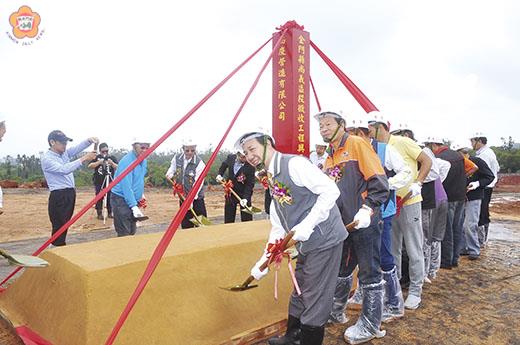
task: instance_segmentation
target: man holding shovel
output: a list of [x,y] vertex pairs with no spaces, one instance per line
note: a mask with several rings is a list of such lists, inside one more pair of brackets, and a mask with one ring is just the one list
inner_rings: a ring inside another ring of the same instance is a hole
[[329,320],[334,323],[346,323],[347,319],[344,312],[353,280],[353,272],[356,266],[359,266],[358,278],[363,292],[363,309],[358,321],[344,332],[344,339],[351,344],[360,343],[385,336],[385,332],[380,330],[383,305],[384,283],[380,266],[380,251],[382,227],[379,207],[387,200],[389,192],[388,181],[380,161],[370,144],[358,136],[348,134],[345,130],[345,119],[336,112],[322,112],[314,116],[319,123],[320,133],[324,141],[330,143],[330,153],[325,163],[324,170],[327,175],[336,182],[341,194],[336,202],[340,211],[343,223],[357,222],[356,229],[342,245],[342,258],[334,298],[334,304]]
[[[196,153],[196,145],[192,140],[188,139],[183,141],[182,153],[174,155],[171,161],[170,167],[165,175],[167,179],[171,180],[182,187],[183,192],[185,197],[191,191],[195,182],[200,176],[205,167],[205,163],[202,160]],[[194,199],[192,207],[194,212],[187,212],[182,221],[181,226],[182,229],[188,228],[192,228],[196,225],[189,220],[194,217],[193,213],[199,216],[207,217],[207,213],[204,200],[204,188],[202,183],[201,186]],[[182,205],[183,200],[180,200],[180,205]]]
[[[242,222],[254,220],[252,214],[243,211],[247,206],[251,206],[251,201],[255,180],[255,168],[247,162],[246,157],[238,150],[236,154],[232,154],[228,155],[225,161],[220,166],[216,180],[219,183],[224,184],[224,188],[232,188],[240,198],[240,200],[233,195],[227,195],[226,193],[224,223],[234,223],[236,215],[236,207],[240,202],[241,218]],[[228,181],[224,181],[223,176],[227,169]],[[232,185],[227,186],[229,183]]]
[[334,290],[340,262],[342,245],[347,233],[335,202],[340,192],[334,183],[306,158],[282,153],[275,150],[273,138],[263,133],[251,132],[241,136],[235,145],[236,149],[243,151],[249,163],[266,174],[272,199],[270,218],[272,226],[267,246],[262,257],[252,269],[251,274],[257,281],[268,273],[268,269],[260,269],[268,256],[268,248],[288,236],[292,236],[299,253],[297,260],[295,278],[301,295],[294,291],[290,298],[287,330],[284,336],[269,339],[269,345],[292,344],[299,340],[301,345],[319,345],[323,343],[324,327],[332,307]]
[[[115,186],[111,189],[111,202],[114,220],[114,227],[117,233],[118,237],[133,235],[136,233],[136,221],[148,219],[143,214],[139,206],[143,205],[144,183],[144,179],[147,172],[147,160],[144,160],[138,165]],[[132,142],[132,150],[123,157],[118,165],[114,178],[116,178],[142,154],[149,148],[150,143],[146,141],[135,138]]]

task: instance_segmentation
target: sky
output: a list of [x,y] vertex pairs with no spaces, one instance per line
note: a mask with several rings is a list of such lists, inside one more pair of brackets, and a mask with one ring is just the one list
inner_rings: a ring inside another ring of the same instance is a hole
[[[0,5],[0,115],[7,119],[7,132],[0,146],[0,155],[37,154],[47,149],[47,135],[51,130],[60,129],[77,142],[94,135],[116,148],[128,148],[134,136],[154,143],[235,67],[270,37],[277,26],[294,19],[309,31],[311,39],[334,61],[385,115],[391,123],[407,122],[419,139],[431,135],[465,143],[474,131],[484,132],[492,145],[499,145],[501,137],[511,136],[518,141],[520,124],[520,37],[520,2],[503,0],[489,1],[395,1],[391,0],[339,1],[275,1],[269,0],[171,1],[149,0],[145,2],[93,0],[86,2],[1,0]],[[165,152],[179,149],[183,139],[191,138],[202,148],[215,147],[270,52],[265,49],[157,150]],[[346,116],[364,113],[361,108],[318,56],[312,51],[310,69],[323,109],[343,111]],[[230,149],[240,134],[252,130],[271,127],[271,70],[269,66],[223,147]],[[41,16],[40,38],[27,47],[13,42],[9,16],[24,4]],[[311,144],[315,143],[319,136],[316,123],[311,121]],[[311,101],[311,114],[318,112],[315,103]]]

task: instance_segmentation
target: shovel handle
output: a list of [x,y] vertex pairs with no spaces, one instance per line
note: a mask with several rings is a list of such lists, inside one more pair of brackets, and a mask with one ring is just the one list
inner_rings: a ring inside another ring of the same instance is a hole
[[245,287],[249,286],[250,283],[253,282],[254,278],[251,274],[242,284],[241,286],[245,288]]
[[345,226],[346,230],[350,233],[355,231],[358,229],[354,228],[358,225],[359,222],[358,221],[354,221],[346,225]]
[[[242,199],[234,190],[233,188],[230,188],[230,191],[235,198],[240,202]],[[249,212],[253,213],[252,209],[251,207],[246,205],[245,207]],[[223,186],[225,186],[225,183],[223,179],[220,183]]]
[[[190,207],[190,210],[193,215],[197,220],[198,223],[201,223],[198,220],[198,216],[195,212],[193,208],[194,207]],[[178,194],[179,198],[182,201],[180,202],[184,202],[184,197],[182,195]],[[165,178],[172,184],[173,187],[174,183],[169,177],[168,177]]]

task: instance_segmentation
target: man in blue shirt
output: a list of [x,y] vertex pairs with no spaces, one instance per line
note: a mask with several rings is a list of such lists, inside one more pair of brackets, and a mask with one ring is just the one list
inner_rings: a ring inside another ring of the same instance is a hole
[[[70,220],[73,214],[74,210],[76,194],[73,172],[81,167],[82,163],[92,161],[96,156],[96,152],[89,152],[78,159],[71,161],[71,158],[82,152],[93,143],[99,143],[98,138],[94,137],[89,138],[83,141],[79,145],[67,149],[67,143],[72,140],[59,130],[54,130],[48,136],[49,150],[42,156],[41,165],[50,193],[48,207],[49,217],[52,224],[52,235],[56,232],[66,223]],[[67,229],[52,244],[55,246],[62,246],[66,245],[66,241]]]
[[[145,218],[139,207],[139,201],[143,200],[144,186],[144,179],[147,172],[147,161],[145,159],[138,165],[112,189],[111,200],[114,222],[114,227],[119,237],[131,235],[135,235],[136,229],[136,221]],[[122,158],[118,165],[114,178],[116,178],[142,154],[149,148],[150,143],[135,139],[132,145],[133,149]]]

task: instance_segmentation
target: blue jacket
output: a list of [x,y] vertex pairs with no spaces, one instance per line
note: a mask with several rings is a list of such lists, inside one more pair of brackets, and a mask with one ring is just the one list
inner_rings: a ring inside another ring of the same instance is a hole
[[[144,179],[147,172],[147,161],[144,160],[138,165],[112,189],[112,193],[124,198],[130,208],[137,206],[138,201],[141,199],[144,192]],[[114,178],[116,178],[129,166],[137,159],[135,152],[131,151],[121,159],[116,170]]]

